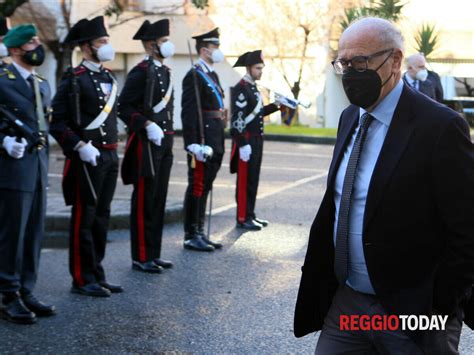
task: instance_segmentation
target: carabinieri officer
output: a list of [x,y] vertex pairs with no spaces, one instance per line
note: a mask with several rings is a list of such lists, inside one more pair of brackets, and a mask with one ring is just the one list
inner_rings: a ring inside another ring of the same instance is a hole
[[181,115],[185,148],[188,153],[188,185],[185,196],[184,209],[184,229],[185,233],[184,248],[199,251],[213,251],[223,245],[211,241],[204,231],[204,225],[206,202],[214,181],[221,166],[224,153],[224,129],[225,125],[224,102],[224,92],[220,84],[218,76],[214,69],[213,65],[224,60],[224,56],[219,47],[219,30],[217,28],[207,33],[193,37],[196,41],[196,48],[199,58],[196,64],[186,75],[183,82]]
[[66,157],[63,182],[63,191],[67,205],[72,205],[70,232],[69,267],[73,282],[71,292],[88,296],[109,297],[111,293],[123,292],[121,287],[107,282],[102,262],[105,254],[111,203],[115,189],[118,172],[117,135],[117,83],[111,71],[103,67],[102,62],[113,60],[115,52],[109,41],[109,37],[105,27],[103,17],[99,16],[91,20],[82,19],[72,27],[65,40],[65,44],[79,45],[84,59],[79,66],[70,69],[63,77],[53,101],[53,115],[51,127],[51,133],[61,146]]
[[133,184],[134,188],[131,200],[130,226],[132,255],[132,266],[135,270],[152,273],[159,273],[165,268],[170,268],[174,265],[169,261],[161,259],[161,250],[165,208],[168,186],[173,159],[173,87],[171,71],[163,62],[174,54],[174,45],[169,39],[169,19],[164,19],[151,24],[147,19],[142,25],[133,38],[141,41],[148,56],[130,71],[119,99],[119,115],[128,127],[129,137],[121,172],[124,184]]
[[262,226],[268,226],[268,221],[256,217],[255,206],[261,166],[263,149],[264,117],[278,110],[278,103],[264,105],[262,96],[257,87],[256,81],[261,79],[264,66],[264,62],[261,50],[247,52],[239,57],[234,67],[246,67],[247,72],[237,85],[232,88],[231,93],[232,110],[231,129],[231,134],[233,138],[231,157],[231,173],[237,172],[236,198],[237,204],[237,227],[249,230],[261,230]]

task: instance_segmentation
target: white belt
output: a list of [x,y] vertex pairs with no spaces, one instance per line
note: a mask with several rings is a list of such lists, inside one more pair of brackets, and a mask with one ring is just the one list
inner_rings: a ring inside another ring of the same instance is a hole
[[253,111],[245,118],[245,125],[248,125],[260,112],[263,106],[263,101],[261,97],[261,95],[259,95],[259,100]]
[[87,130],[93,130],[99,128],[106,120],[112,110],[116,100],[117,96],[118,86],[116,82],[114,81],[111,93],[109,98],[106,104],[103,109],[100,113],[88,126],[83,129]]
[[167,105],[171,98],[172,89],[172,79],[170,74],[170,82],[167,91],[165,95],[159,103],[153,107],[153,111],[154,113],[158,113],[162,111]]

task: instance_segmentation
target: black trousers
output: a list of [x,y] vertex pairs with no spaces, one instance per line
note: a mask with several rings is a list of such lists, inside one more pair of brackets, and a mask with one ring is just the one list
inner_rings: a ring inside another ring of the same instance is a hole
[[21,291],[25,293],[31,293],[35,286],[38,272],[42,238],[44,233],[44,222],[46,207],[46,184],[41,182],[39,172],[35,191],[28,192],[0,189],[0,293]]
[[[74,285],[78,286],[105,281],[105,274],[102,264],[105,253],[110,214],[110,208],[116,185],[118,173],[118,156],[116,150],[102,150],[96,167],[79,161],[76,163],[81,165],[77,170],[79,175],[76,187],[76,198],[72,210],[70,230],[69,266]],[[97,198],[95,202],[84,168],[87,170]]]
[[184,209],[184,231],[188,234],[193,234],[199,231],[202,231],[204,227],[206,204],[209,192],[212,188],[213,183],[222,164],[223,154],[214,154],[212,158],[203,163],[196,160],[196,165],[193,169],[191,165],[192,157],[188,154],[188,186],[185,194]]
[[140,177],[134,185],[131,202],[131,213],[130,218],[131,246],[132,260],[142,262],[150,261],[161,257],[162,234],[163,230],[166,201],[171,170],[173,162],[173,135],[166,134],[162,142],[162,146],[157,146],[149,142],[153,163],[154,177]]
[[240,158],[238,161],[238,165],[236,187],[237,217],[238,222],[242,223],[246,220],[255,218],[255,208],[261,167],[263,151],[263,137],[259,136],[250,136],[249,141],[252,151],[249,162],[243,162]]

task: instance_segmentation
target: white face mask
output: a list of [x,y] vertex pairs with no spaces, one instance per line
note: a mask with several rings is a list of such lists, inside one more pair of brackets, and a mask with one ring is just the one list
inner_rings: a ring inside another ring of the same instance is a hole
[[417,80],[419,80],[423,82],[427,79],[428,75],[428,73],[426,69],[421,69],[423,70],[418,71],[415,76]]
[[115,51],[111,44],[106,44],[97,49],[98,48],[92,47],[96,50],[97,56],[100,62],[105,62],[114,60],[115,56]]
[[2,43],[0,43],[0,58],[7,57],[9,56],[8,50],[6,46]]
[[170,41],[166,41],[160,45],[160,51],[163,58],[168,58],[174,55],[175,51],[175,47],[173,43]]
[[210,58],[213,64],[214,63],[219,63],[223,61],[224,59],[224,55],[220,49],[215,49],[211,52],[211,50],[207,49],[207,51],[212,53],[211,54]]

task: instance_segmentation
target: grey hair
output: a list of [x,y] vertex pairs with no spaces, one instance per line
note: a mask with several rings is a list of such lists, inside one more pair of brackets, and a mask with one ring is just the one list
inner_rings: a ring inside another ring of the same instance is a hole
[[405,50],[405,43],[404,38],[400,30],[396,26],[393,22],[381,18],[375,17],[364,17],[356,20],[351,23],[346,30],[360,27],[372,31],[376,32],[379,36],[380,42],[386,44],[388,48],[395,48],[400,49],[404,54]]

